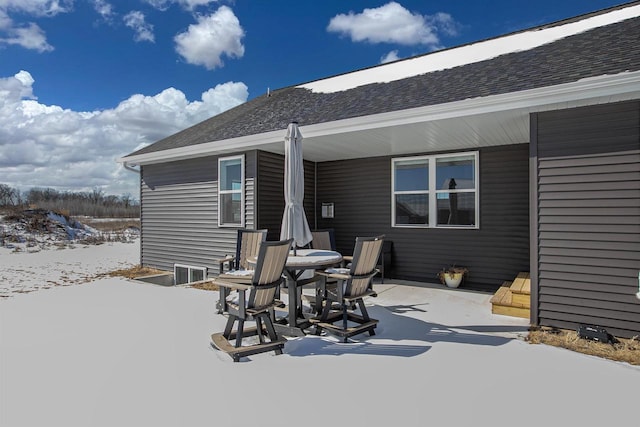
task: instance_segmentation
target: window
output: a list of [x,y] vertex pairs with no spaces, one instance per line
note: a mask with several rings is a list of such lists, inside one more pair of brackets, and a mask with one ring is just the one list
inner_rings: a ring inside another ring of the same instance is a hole
[[196,267],[185,265],[178,264],[174,264],[174,283],[177,285],[195,282],[203,280],[206,278],[206,267]]
[[392,225],[399,227],[431,227],[478,228],[478,152],[451,154],[392,159]]
[[240,227],[244,226],[244,156],[236,156],[234,157],[220,158],[218,164],[218,226],[224,226]]

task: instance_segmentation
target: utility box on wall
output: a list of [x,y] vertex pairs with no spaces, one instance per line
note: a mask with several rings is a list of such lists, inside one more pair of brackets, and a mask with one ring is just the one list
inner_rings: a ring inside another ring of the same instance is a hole
[[334,218],[334,204],[332,203],[322,203],[322,207],[321,216],[323,218]]

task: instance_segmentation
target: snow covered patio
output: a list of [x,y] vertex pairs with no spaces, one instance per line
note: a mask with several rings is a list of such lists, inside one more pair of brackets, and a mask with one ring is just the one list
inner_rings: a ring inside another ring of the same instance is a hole
[[[380,320],[375,336],[359,335],[357,343],[340,344],[330,337],[309,336],[288,340],[282,356],[265,353],[234,363],[227,355],[210,348],[210,334],[223,329],[226,318],[214,313],[217,293],[182,287],[166,287],[116,278],[90,278],[90,273],[137,264],[139,243],[117,243],[41,252],[31,254],[0,252],[4,298],[0,299],[0,426],[225,426],[253,424],[291,426],[327,425],[328,420],[349,426],[486,425],[557,425],[570,426],[635,425],[640,368],[544,345],[531,345],[523,341],[528,324],[527,320],[491,314],[490,294],[447,289],[439,285],[385,283],[376,287],[380,296],[369,299],[371,315]],[[25,293],[5,291],[21,281],[63,283],[62,277],[90,279]]]

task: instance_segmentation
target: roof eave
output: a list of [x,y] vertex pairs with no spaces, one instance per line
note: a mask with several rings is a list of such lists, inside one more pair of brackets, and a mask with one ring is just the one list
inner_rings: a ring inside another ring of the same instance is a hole
[[[308,125],[300,127],[305,139],[321,136],[333,135],[422,122],[428,122],[510,110],[525,109],[530,112],[562,108],[557,105],[562,103],[640,92],[640,71],[618,73],[614,75],[603,75],[564,84],[463,100],[440,104]],[[283,140],[285,129],[281,130],[210,142],[189,146],[137,155],[126,156],[117,160],[121,163],[141,165],[181,160],[191,158],[257,149]]]

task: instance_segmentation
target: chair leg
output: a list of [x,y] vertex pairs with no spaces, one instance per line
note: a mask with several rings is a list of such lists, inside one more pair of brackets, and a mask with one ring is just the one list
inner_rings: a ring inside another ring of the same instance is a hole
[[271,341],[275,341],[278,339],[277,334],[274,327],[272,322],[269,316],[265,316],[264,321],[264,325],[267,331],[268,336]]
[[262,326],[262,321],[261,316],[256,316],[255,319],[257,331],[258,338],[260,343],[264,343],[264,338]]
[[241,347],[244,331],[244,319],[238,318],[238,325],[236,335],[236,347]]
[[361,297],[360,299],[357,300],[357,302],[358,306],[365,321],[369,321],[371,319],[370,318],[366,309],[364,301]]
[[[327,320],[331,310],[332,302],[330,299],[320,299],[320,306],[317,310],[319,314],[319,322],[323,322]],[[322,332],[322,326],[316,325],[314,330],[314,334],[319,336]]]
[[224,337],[228,340],[231,334],[234,323],[237,318],[235,315],[229,315],[223,334]]
[[218,314],[221,314],[227,311],[227,303],[226,299],[228,295],[228,289],[224,287],[220,286],[219,289],[219,299],[216,305]]
[[329,313],[331,309],[332,303],[333,302],[329,299],[325,299],[324,304],[324,308],[323,306],[322,313],[320,318],[322,321],[326,321],[328,318]]
[[[365,322],[367,322],[371,320],[366,309],[365,304],[363,299],[362,298],[358,300],[358,305],[360,309],[361,313],[362,316]],[[372,328],[370,329],[369,330],[369,335],[374,337],[375,333],[375,332],[373,328]]]
[[[347,332],[348,326],[348,309],[346,304],[342,302],[342,318],[343,330]],[[342,340],[345,344],[347,342],[347,338],[345,335]]]
[[321,314],[322,310],[322,304],[324,300],[325,302],[326,296],[326,278],[322,276],[318,283],[316,287],[315,308],[316,314]]
[[[267,314],[264,319],[264,323],[267,330],[268,335],[272,343],[273,342],[278,340],[277,334],[274,327],[271,319],[268,314]],[[276,355],[282,354],[282,347],[278,347],[274,350]]]

